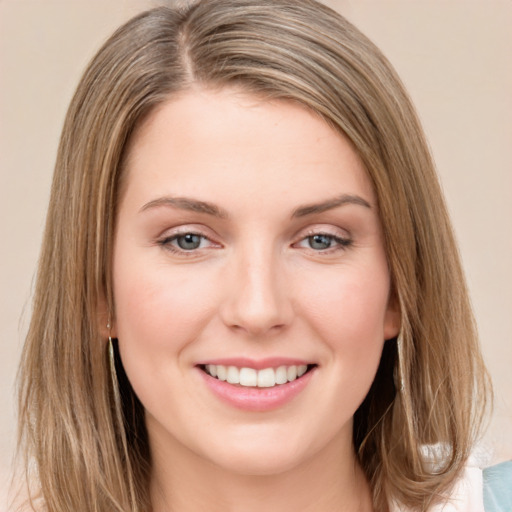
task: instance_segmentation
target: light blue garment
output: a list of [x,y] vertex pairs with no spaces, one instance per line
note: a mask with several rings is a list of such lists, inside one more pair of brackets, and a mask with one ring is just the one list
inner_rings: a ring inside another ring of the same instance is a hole
[[483,475],[484,487],[483,492],[485,512],[512,512],[512,461],[508,461],[488,468],[483,471]]

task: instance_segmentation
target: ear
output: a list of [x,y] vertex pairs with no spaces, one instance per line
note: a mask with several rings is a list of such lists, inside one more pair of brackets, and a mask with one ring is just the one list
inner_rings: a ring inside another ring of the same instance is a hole
[[108,303],[104,295],[102,294],[98,301],[97,314],[97,323],[98,331],[103,339],[107,339],[110,337],[117,338],[117,333],[114,318],[113,320],[113,315],[109,308]]
[[386,311],[385,313],[383,330],[384,332],[384,339],[387,340],[397,337],[400,331],[401,323],[401,312],[398,299],[395,292],[391,292],[388,302]]

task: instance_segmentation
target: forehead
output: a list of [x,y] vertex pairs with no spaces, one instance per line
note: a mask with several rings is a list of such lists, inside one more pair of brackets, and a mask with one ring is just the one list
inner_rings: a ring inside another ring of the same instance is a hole
[[360,193],[373,200],[373,190],[363,164],[347,139],[333,129],[318,115],[295,102],[280,100],[269,101],[235,89],[207,90],[201,89],[185,92],[168,100],[152,112],[137,129],[129,146],[125,169],[127,184],[142,190],[160,184],[168,194],[185,193],[206,194],[213,186],[219,189],[223,185],[233,190],[257,190],[262,187],[270,187],[278,194],[286,195],[294,191],[310,199],[327,194],[331,188],[341,187],[343,193]]

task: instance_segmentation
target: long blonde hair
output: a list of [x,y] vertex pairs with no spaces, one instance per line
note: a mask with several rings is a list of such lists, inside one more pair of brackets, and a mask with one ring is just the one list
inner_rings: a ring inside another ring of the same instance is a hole
[[[69,108],[59,147],[35,292],[33,313],[20,367],[20,444],[25,447],[26,467],[34,467],[44,508],[51,512],[88,511],[150,511],[148,488],[151,464],[142,408],[117,360],[119,383],[112,383],[105,340],[100,333],[102,303],[115,316],[111,282],[111,255],[123,158],[132,133],[150,111],[173,95],[196,84],[206,87],[238,86],[263,97],[294,101],[322,116],[331,126],[349,139],[365,164],[378,200],[394,295],[400,306],[402,325],[398,340],[387,340],[375,381],[354,419],[354,446],[372,488],[375,509],[385,511],[391,500],[422,511],[447,491],[466,461],[481,420],[488,384],[454,237],[432,161],[418,118],[396,73],[378,49],[342,16],[312,0],[207,0],[182,9],[162,7],[141,14],[119,29],[103,46],[87,68]],[[446,451],[443,466],[434,472],[422,462],[422,446],[441,442]]]

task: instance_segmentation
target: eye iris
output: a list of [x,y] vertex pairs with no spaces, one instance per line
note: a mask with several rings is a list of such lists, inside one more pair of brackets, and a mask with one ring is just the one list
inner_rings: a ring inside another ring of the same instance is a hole
[[185,235],[178,236],[176,240],[179,247],[184,250],[191,250],[196,249],[200,246],[201,240],[201,236],[193,234],[185,234]]
[[319,250],[326,249],[330,247],[332,243],[332,237],[331,237],[327,235],[315,235],[308,237],[309,243],[311,247],[311,248]]

